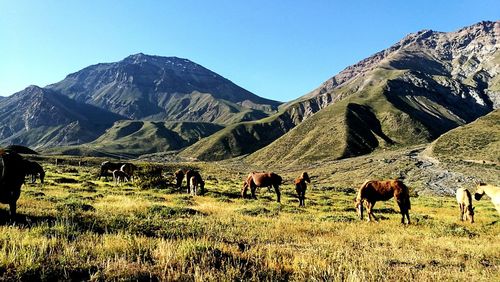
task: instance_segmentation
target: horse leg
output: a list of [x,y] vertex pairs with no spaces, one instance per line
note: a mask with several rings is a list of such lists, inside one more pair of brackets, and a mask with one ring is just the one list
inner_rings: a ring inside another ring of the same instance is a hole
[[403,202],[399,200],[397,200],[398,205],[400,209],[400,212],[402,217],[401,219],[401,223],[404,224],[405,215],[408,213],[407,209],[404,202]]
[[303,189],[302,194],[302,206],[305,207],[305,197],[306,189]]
[[460,220],[463,221],[464,221],[464,206],[461,202],[459,205],[460,209]]
[[11,220],[14,220],[15,222],[16,212],[16,202],[14,201],[15,202],[10,202],[9,204],[10,210],[10,214]]
[[374,214],[373,213],[373,208],[375,204],[375,202],[367,202],[368,221],[372,221],[371,218],[372,218],[376,221],[378,221],[377,216],[376,218]]
[[281,195],[280,190],[278,185],[275,185],[274,187],[277,197],[277,202],[280,203],[280,197]]
[[256,196],[256,189],[257,187],[253,185],[250,185],[251,191],[251,195],[253,199],[257,199]]

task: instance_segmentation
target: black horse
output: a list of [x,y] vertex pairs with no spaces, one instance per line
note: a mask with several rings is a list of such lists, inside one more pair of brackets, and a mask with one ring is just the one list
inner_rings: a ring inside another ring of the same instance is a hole
[[24,183],[26,173],[27,161],[23,159],[20,155],[12,151],[0,150],[0,202],[4,204],[9,204],[11,219],[14,219],[16,214],[16,203],[19,198],[22,184]]
[[39,163],[32,161],[25,160],[26,163],[25,170],[27,176],[31,175],[31,183],[35,183],[37,177],[39,177],[42,185],[44,184],[45,172],[43,168]]

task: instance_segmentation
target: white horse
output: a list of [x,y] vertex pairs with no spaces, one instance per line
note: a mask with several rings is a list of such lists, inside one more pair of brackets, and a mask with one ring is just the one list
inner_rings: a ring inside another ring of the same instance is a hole
[[493,186],[488,184],[480,183],[477,187],[474,197],[475,197],[475,199],[479,201],[484,194],[488,195],[491,199],[491,200],[500,215],[500,187]]
[[470,193],[467,189],[463,188],[458,188],[456,192],[456,198],[460,208],[460,220],[463,221],[469,219],[470,223],[474,223],[474,209],[472,205],[472,198]]

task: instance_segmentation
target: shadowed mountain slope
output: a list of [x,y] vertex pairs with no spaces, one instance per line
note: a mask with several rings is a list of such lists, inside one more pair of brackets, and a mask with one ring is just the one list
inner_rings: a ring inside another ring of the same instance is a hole
[[34,148],[86,143],[97,138],[116,121],[125,118],[118,115],[93,106],[75,101],[52,91],[34,86],[31,86],[19,92],[0,101],[0,139],[2,145],[17,144],[29,146]]

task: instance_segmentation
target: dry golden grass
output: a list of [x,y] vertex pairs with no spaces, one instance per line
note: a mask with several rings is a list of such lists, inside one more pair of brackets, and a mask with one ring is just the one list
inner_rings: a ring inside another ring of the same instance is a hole
[[[342,172],[333,163],[310,169],[315,177],[306,194],[306,208],[299,208],[295,193],[289,181],[282,186],[282,204],[275,203],[275,195],[264,188],[257,191],[258,200],[244,200],[239,198],[241,180],[248,170],[253,169],[242,163],[197,164],[207,181],[207,195],[193,197],[180,193],[171,188],[142,190],[131,184],[118,186],[102,181],[95,181],[96,167],[57,167],[45,164],[47,171],[47,184],[42,188],[37,185],[26,185],[18,203],[19,217],[15,224],[6,223],[7,210],[5,205],[0,211],[0,278],[7,280],[192,280],[197,281],[226,280],[268,280],[357,281],[361,280],[418,281],[499,281],[500,249],[500,227],[497,213],[487,199],[476,203],[476,224],[460,222],[458,207],[452,197],[421,196],[412,198],[411,226],[401,225],[395,202],[376,203],[375,212],[381,219],[377,224],[358,220],[353,207],[355,180],[340,182],[347,178],[347,172]],[[62,179],[76,179],[78,183],[57,183]],[[327,170],[339,170],[335,177],[326,175]],[[291,178],[295,173],[285,174],[285,179]],[[169,164],[168,171],[178,166]],[[357,164],[363,170],[362,161]]]

